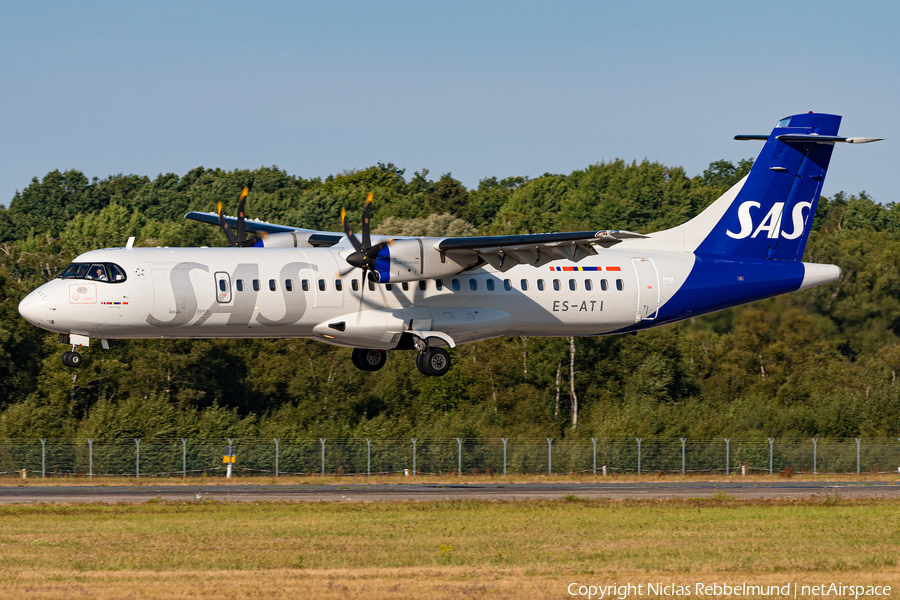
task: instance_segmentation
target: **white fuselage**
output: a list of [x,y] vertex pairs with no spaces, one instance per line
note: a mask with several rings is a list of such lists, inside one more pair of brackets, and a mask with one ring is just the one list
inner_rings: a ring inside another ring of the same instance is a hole
[[188,338],[311,338],[342,346],[393,349],[404,331],[412,331],[424,338],[432,335],[450,345],[501,336],[597,335],[620,330],[638,322],[650,327],[658,309],[679,289],[695,263],[691,252],[635,252],[622,243],[623,249],[609,249],[576,264],[562,259],[537,267],[520,264],[502,272],[488,266],[438,280],[390,284],[363,284],[358,268],[339,276],[349,248],[146,248],[93,250],[78,257],[76,263],[116,263],[126,275],[124,283],[56,278],[39,288],[23,303],[22,314],[35,324],[50,331],[94,338],[119,339]]

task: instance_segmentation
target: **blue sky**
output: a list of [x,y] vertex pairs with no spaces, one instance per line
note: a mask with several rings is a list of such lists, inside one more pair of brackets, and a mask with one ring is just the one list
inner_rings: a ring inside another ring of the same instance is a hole
[[183,173],[194,167],[251,168],[271,164],[309,178],[390,161],[412,173],[426,167],[434,177],[449,171],[471,189],[484,177],[567,173],[609,159],[656,160],[699,175],[713,160],[755,157],[759,143],[731,141],[737,133],[768,133],[781,116],[811,110],[844,115],[842,134],[892,138],[876,144],[837,147],[825,185],[825,193],[866,191],[881,202],[900,201],[900,189],[893,171],[900,160],[900,45],[897,40],[900,2],[850,2],[811,2],[321,2],[0,2],[0,141],[0,204],[50,170],[76,168],[88,175]]

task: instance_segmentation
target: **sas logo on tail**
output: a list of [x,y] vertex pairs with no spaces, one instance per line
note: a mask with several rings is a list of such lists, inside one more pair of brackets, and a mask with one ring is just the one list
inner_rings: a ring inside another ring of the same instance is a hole
[[755,238],[762,232],[766,232],[766,238],[776,238],[780,236],[791,241],[801,236],[804,229],[804,209],[811,209],[812,202],[799,202],[792,209],[792,231],[788,232],[781,229],[782,217],[785,202],[776,202],[760,224],[754,230],[753,218],[751,214],[751,209],[760,209],[760,202],[748,201],[741,204],[738,210],[738,216],[741,228],[737,233],[727,230],[726,234],[730,237],[736,239]]

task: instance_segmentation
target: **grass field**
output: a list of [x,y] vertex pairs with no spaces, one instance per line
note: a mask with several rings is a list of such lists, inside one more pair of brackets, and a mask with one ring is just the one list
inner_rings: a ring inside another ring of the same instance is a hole
[[727,475],[659,475],[655,474],[639,475],[612,475],[605,477],[585,473],[544,475],[509,475],[465,474],[461,476],[452,472],[441,475],[420,475],[413,478],[395,474],[389,475],[376,474],[369,477],[364,475],[340,476],[272,476],[242,475],[227,479],[223,476],[169,477],[108,477],[50,476],[43,478],[32,476],[26,479],[11,475],[0,476],[0,486],[56,486],[65,485],[134,486],[185,485],[189,486],[210,485],[338,485],[361,484],[419,484],[438,483],[442,484],[581,483],[722,482],[741,482],[792,481],[803,482],[826,481],[846,481],[886,482],[900,485],[900,474],[894,473],[868,474],[796,474],[787,479],[777,474]]
[[900,505],[888,500],[737,501],[722,493],[714,500],[619,501],[578,500],[506,502],[494,501],[339,503],[150,503],[127,505],[0,505],[0,597],[57,598],[394,598],[572,598],[565,589],[572,581],[587,585],[659,582],[694,583],[807,584],[829,583],[890,585],[900,591],[900,532],[897,527]]

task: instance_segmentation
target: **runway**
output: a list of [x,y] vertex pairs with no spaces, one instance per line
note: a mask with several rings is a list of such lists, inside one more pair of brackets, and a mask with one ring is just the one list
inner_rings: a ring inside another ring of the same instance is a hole
[[850,498],[883,498],[900,497],[900,482],[818,482],[786,482],[717,482],[534,484],[437,484],[265,485],[101,486],[32,486],[0,487],[0,504],[22,503],[140,503],[153,500],[176,501],[312,501],[337,502],[473,500],[547,500],[567,497],[621,499],[710,498],[719,493],[725,493],[734,498],[801,498],[835,496]]

